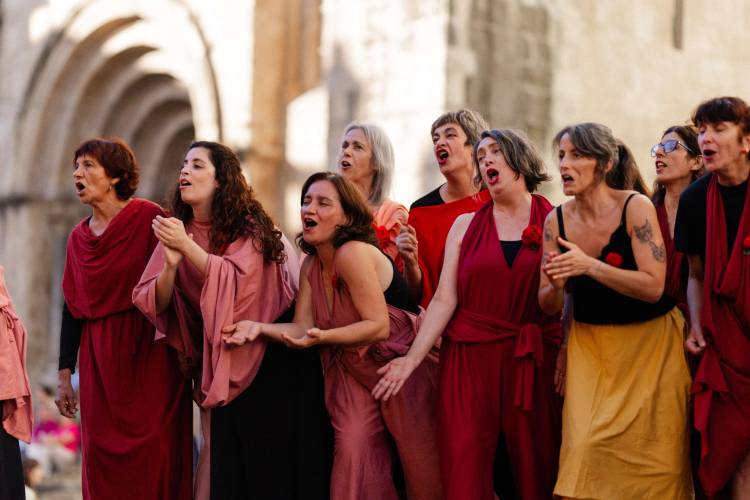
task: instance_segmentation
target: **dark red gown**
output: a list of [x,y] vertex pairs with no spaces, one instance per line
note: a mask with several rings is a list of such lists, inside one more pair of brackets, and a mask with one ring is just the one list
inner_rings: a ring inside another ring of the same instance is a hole
[[[458,306],[445,332],[440,357],[438,420],[438,440],[444,489],[448,499],[493,500],[493,464],[499,439],[504,439],[518,497],[525,499],[551,499],[556,478],[561,435],[562,400],[554,391],[553,377],[561,336],[559,317],[543,315],[537,300],[542,247],[541,240],[536,247],[522,246],[510,268],[507,263],[500,244],[492,213],[493,205],[490,201],[477,211],[462,240],[457,273]],[[530,222],[541,230],[546,215],[553,208],[544,197],[533,195]]]
[[420,269],[422,273],[422,296],[420,304],[426,308],[437,288],[442,267],[446,239],[449,231],[458,216],[465,213],[473,212],[483,205],[489,198],[488,192],[484,190],[474,195],[447,203],[424,206],[412,206],[409,215],[408,223],[415,229],[418,243],[418,260]]
[[701,462],[699,468],[699,479],[709,497],[717,495],[735,474],[740,463],[750,451],[750,204],[746,199],[732,251],[727,248],[727,231],[724,213],[724,206],[715,175],[709,182],[706,210],[707,216],[706,252],[704,270],[703,308],[701,319],[707,346],[699,364],[693,388],[695,426],[701,434]]
[[151,227],[152,218],[163,213],[158,206],[145,200],[134,199],[119,212],[101,235],[97,236],[90,231],[87,218],[76,226],[69,237],[63,283],[65,301],[74,317],[84,320],[79,355],[80,397],[83,463],[83,498],[96,499],[192,499],[191,399],[188,386],[180,373],[176,353],[163,341],[154,342],[155,328],[132,304],[131,295],[157,243]]
[[677,305],[684,315],[686,320],[690,320],[687,305],[687,291],[688,265],[685,254],[676,249],[675,243],[670,232],[667,211],[663,203],[656,206],[657,216],[661,232],[667,252],[667,269],[664,293],[675,299]]

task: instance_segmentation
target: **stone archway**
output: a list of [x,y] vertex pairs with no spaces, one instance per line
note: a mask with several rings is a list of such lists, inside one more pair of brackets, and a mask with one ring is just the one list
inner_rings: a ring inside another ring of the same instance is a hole
[[133,147],[142,169],[141,182],[137,195],[161,202],[173,182],[176,168],[186,147],[195,136],[216,140],[222,139],[220,98],[209,47],[195,16],[184,2],[113,2],[109,0],[93,0],[82,4],[45,40],[29,79],[17,117],[15,143],[17,164],[25,166],[11,171],[9,192],[18,194],[23,201],[19,209],[19,219],[45,222],[32,226],[24,237],[29,251],[22,265],[28,269],[30,285],[21,301],[32,305],[35,311],[27,325],[30,332],[29,357],[37,373],[45,369],[50,372],[56,369],[56,348],[59,332],[60,284],[67,234],[87,210],[79,204],[70,185],[71,155],[81,141],[94,136],[120,136]]

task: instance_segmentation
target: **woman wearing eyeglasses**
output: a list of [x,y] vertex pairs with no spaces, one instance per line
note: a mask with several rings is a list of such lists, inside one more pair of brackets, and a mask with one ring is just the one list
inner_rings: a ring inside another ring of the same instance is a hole
[[688,318],[686,293],[687,289],[688,267],[684,254],[676,250],[673,239],[675,224],[680,196],[687,186],[703,174],[703,164],[697,140],[697,132],[693,126],[676,125],[665,129],[660,142],[652,147],[651,154],[655,161],[656,176],[652,200],[656,208],[658,221],[667,252],[667,271],[665,287],[665,293],[675,299],[686,318]]

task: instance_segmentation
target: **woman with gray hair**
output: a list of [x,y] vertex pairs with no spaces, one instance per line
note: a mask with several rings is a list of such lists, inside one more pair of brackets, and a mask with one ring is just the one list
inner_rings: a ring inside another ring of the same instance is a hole
[[687,405],[690,380],[682,346],[685,321],[673,299],[664,293],[667,255],[654,206],[648,198],[634,190],[621,187],[626,180],[639,178],[635,166],[608,128],[598,123],[582,123],[563,128],[554,139],[565,194],[574,198],[547,215],[544,230],[544,260],[539,287],[539,303],[546,314],[557,314],[563,307],[565,290],[572,296],[572,320],[567,345],[567,370],[559,472],[554,494],[563,498],[693,498],[687,443]]
[[393,260],[401,272],[403,265],[395,241],[402,227],[407,224],[408,214],[406,207],[387,198],[390,189],[394,166],[394,156],[392,144],[382,127],[372,124],[353,122],[346,127],[337,162],[340,174],[355,185],[364,196],[373,213],[373,225],[381,250]]
[[[475,168],[491,198],[475,212],[458,215],[446,239],[444,263],[437,290],[428,307],[415,341],[405,356],[393,360],[378,371],[383,375],[373,391],[375,398],[387,399],[398,393],[430,351],[439,335],[443,335],[438,386],[438,443],[444,491],[448,500],[472,499],[493,500],[497,486],[499,498],[515,497],[538,500],[551,498],[557,471],[557,456],[560,440],[561,398],[555,393],[554,370],[562,336],[559,311],[546,315],[536,301],[542,256],[542,224],[553,205],[534,191],[548,178],[542,159],[528,139],[517,130],[485,130],[473,148]],[[494,485],[493,471],[507,460],[511,464]]]

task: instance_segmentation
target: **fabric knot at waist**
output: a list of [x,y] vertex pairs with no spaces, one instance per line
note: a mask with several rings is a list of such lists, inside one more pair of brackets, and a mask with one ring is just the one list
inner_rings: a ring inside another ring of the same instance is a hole
[[9,306],[9,304],[0,304],[0,314],[5,322],[9,332],[13,331],[16,321],[18,321],[18,316],[14,312]]
[[516,366],[516,374],[514,404],[526,411],[533,409],[533,389],[536,368],[542,365],[544,361],[544,342],[559,347],[562,339],[561,325],[558,321],[543,326],[533,323],[517,324],[459,308],[454,315],[443,335],[453,342],[462,343],[490,343],[516,338],[514,354]]

